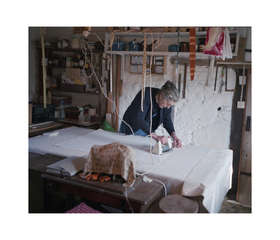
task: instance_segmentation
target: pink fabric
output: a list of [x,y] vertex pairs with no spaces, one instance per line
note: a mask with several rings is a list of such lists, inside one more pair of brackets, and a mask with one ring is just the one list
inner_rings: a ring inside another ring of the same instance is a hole
[[94,209],[90,207],[84,203],[80,203],[80,204],[73,208],[73,209],[66,211],[66,213],[101,213],[101,212]]

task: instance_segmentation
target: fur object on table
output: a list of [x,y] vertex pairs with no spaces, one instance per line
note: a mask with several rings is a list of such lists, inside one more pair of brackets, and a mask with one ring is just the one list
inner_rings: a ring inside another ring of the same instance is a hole
[[100,146],[96,145],[92,146],[87,160],[86,161],[84,169],[84,173],[92,172],[99,173],[103,173],[116,175],[120,175],[126,181],[125,186],[131,186],[135,183],[136,175],[134,166],[135,164],[135,156],[134,152],[132,148],[121,144],[117,142],[109,144]]

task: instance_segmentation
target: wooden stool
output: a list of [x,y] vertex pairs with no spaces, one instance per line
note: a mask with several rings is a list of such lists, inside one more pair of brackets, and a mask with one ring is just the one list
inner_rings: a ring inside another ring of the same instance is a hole
[[169,195],[165,197],[160,200],[159,205],[160,209],[165,213],[198,213],[199,211],[199,205],[196,201],[189,199],[177,194],[172,194],[174,195]]

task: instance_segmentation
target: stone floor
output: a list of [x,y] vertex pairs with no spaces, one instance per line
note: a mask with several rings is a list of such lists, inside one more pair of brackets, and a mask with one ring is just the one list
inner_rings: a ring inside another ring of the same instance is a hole
[[242,204],[236,201],[225,199],[223,203],[222,207],[220,211],[220,213],[251,213],[251,206],[245,205]]
[[[225,199],[223,203],[222,207],[219,213],[251,213],[251,207],[240,203],[239,202],[227,199]],[[101,211],[102,211],[105,213],[122,213],[122,211],[102,205]]]

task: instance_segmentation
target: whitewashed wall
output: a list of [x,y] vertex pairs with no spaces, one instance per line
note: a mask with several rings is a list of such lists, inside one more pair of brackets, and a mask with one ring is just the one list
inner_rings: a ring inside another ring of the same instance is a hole
[[[175,116],[174,123],[176,132],[179,138],[187,145],[202,145],[217,148],[229,148],[230,136],[231,114],[233,92],[225,92],[223,87],[222,93],[218,93],[221,78],[218,76],[216,93],[214,90],[214,76],[210,78],[208,88],[205,84],[208,72],[208,67],[200,67],[196,66],[195,80],[190,81],[189,67],[187,74],[187,88],[186,99],[180,99],[175,108]],[[142,75],[135,74],[131,74],[127,71],[128,65],[128,57],[125,58],[125,66],[123,74],[123,94],[120,99],[120,116],[122,117],[126,109],[141,88]],[[152,82],[151,86],[160,88],[167,80],[172,80],[173,71],[174,65],[169,64],[169,60],[167,57],[167,70],[165,75],[152,75]],[[228,70],[228,88],[234,88],[236,79],[235,72],[231,69]],[[169,135],[161,126],[157,131],[158,134],[163,135]],[[147,86],[149,86],[150,77],[148,74],[147,79]],[[181,66],[180,71],[183,77],[183,69]],[[177,87],[177,81],[174,82]],[[219,107],[221,111],[217,111]]]

